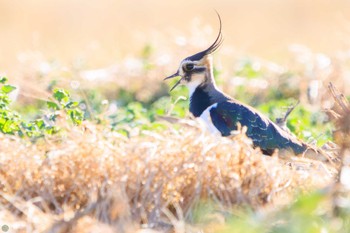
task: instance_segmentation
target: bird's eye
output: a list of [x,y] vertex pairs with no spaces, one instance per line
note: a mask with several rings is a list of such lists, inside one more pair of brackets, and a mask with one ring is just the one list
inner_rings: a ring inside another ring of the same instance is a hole
[[194,64],[192,63],[189,63],[185,64],[183,68],[184,68],[185,71],[189,71],[193,70],[194,66]]

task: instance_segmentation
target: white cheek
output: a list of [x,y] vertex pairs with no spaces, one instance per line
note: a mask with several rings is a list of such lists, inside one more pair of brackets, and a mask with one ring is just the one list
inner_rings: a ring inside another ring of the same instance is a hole
[[187,83],[187,86],[189,90],[189,94],[190,96],[194,93],[195,89],[202,83],[198,80],[194,81],[193,81],[189,83]]
[[187,88],[188,86],[189,92],[190,97],[194,92],[197,87],[202,83],[203,83],[204,77],[201,75],[193,75],[191,79],[191,82],[186,83]]

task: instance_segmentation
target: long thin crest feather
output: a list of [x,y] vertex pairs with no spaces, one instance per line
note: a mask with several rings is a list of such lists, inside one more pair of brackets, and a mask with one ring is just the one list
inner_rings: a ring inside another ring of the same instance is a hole
[[219,30],[218,36],[216,38],[214,42],[210,47],[205,50],[191,56],[186,58],[185,60],[196,61],[200,60],[205,56],[210,54],[217,50],[221,45],[223,41],[222,30],[222,23],[220,15],[216,12],[218,16],[220,25]]
[[219,28],[219,32],[217,37],[213,44],[207,49],[204,51],[206,55],[210,54],[217,50],[221,45],[223,41],[222,30],[222,23],[221,18],[218,12],[216,12],[219,19],[220,26]]

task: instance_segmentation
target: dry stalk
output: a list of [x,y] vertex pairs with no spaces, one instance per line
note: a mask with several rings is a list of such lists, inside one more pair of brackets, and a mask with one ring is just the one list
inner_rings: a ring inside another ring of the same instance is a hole
[[345,181],[349,178],[345,178],[344,175],[350,168],[349,158],[350,154],[350,105],[349,103],[343,94],[339,92],[337,88],[330,82],[328,88],[332,95],[336,105],[333,115],[335,120],[336,130],[336,139],[337,143],[340,147],[339,155],[341,161],[341,165],[338,172],[338,176],[335,184],[335,188],[333,192],[333,212],[336,216],[340,214],[341,210],[341,207],[338,202],[342,195],[346,192],[349,187],[349,182]]

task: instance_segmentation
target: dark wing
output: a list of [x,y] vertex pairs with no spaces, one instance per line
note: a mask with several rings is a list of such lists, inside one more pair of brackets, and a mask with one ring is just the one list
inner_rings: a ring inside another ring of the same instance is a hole
[[291,150],[296,154],[302,154],[307,148],[307,146],[290,135],[266,117],[261,114],[256,110],[237,101],[232,100],[218,103],[217,106],[210,109],[210,114],[212,122],[217,129],[221,132],[222,136],[229,136],[232,130],[237,130],[237,124],[239,123],[243,126],[247,126],[247,136],[252,139],[254,146],[260,147],[263,152],[271,155],[275,149],[282,149]]

